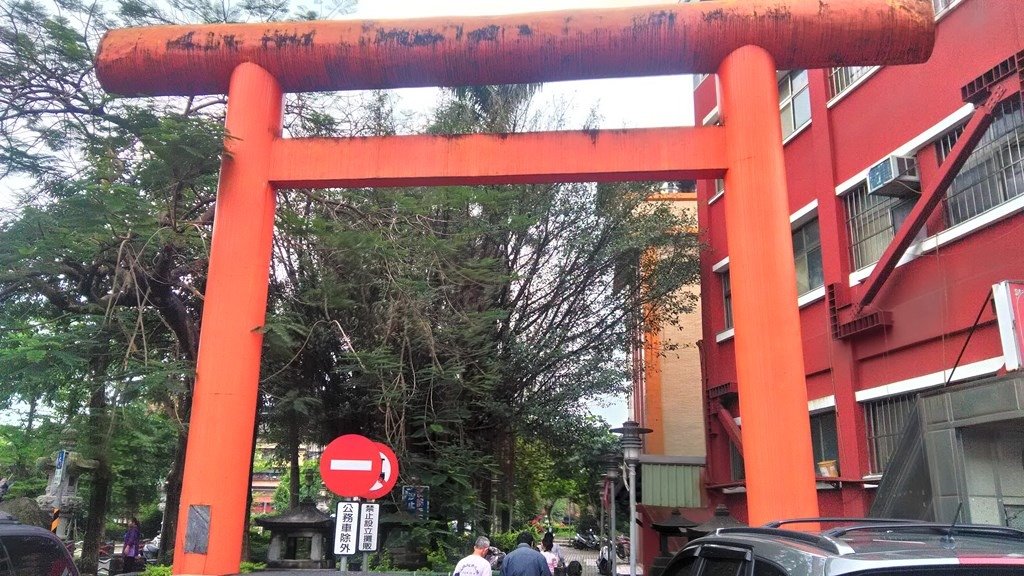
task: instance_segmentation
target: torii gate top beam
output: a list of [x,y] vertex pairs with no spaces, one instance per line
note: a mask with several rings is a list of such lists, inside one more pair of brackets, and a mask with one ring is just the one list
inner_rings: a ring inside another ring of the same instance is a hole
[[105,90],[122,95],[192,95],[226,93],[231,72],[242,62],[254,62],[272,74],[286,92],[524,83],[580,79],[715,72],[724,57],[743,45],[759,45],[772,55],[779,69],[920,63],[929,57],[934,41],[934,17],[930,0],[720,0],[707,2],[532,13],[483,17],[321,21],[242,24],[164,26],[110,30],[102,41],[97,57],[97,74]]

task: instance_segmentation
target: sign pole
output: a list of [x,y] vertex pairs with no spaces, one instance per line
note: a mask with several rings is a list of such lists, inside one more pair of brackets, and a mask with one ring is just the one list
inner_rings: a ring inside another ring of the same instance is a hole
[[369,553],[378,550],[379,503],[362,503],[361,498],[374,500],[390,492],[396,483],[398,475],[398,459],[391,448],[355,434],[349,434],[338,437],[326,446],[320,458],[319,467],[325,487],[343,499],[337,504],[334,537],[334,555],[339,557],[338,572],[348,572],[348,556],[359,553],[362,561],[361,568],[363,572],[369,572]]

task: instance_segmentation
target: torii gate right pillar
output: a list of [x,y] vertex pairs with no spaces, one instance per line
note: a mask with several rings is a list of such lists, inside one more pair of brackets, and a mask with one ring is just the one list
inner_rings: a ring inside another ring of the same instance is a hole
[[775,60],[765,49],[751,45],[737,49],[723,60],[718,72],[721,113],[726,133],[726,231],[730,261],[736,366],[742,429],[749,524],[757,525],[779,518],[807,518],[819,515],[814,476],[808,473],[809,463],[813,462],[802,349],[797,293],[780,120]]

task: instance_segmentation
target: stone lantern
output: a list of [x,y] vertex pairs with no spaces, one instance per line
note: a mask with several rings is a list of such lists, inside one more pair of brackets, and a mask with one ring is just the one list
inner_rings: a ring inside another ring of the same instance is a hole
[[262,517],[255,520],[258,525],[271,531],[271,539],[268,551],[267,568],[302,569],[318,569],[327,568],[330,563],[325,554],[330,534],[334,523],[330,516],[318,510],[313,502],[304,502],[297,507],[279,515]]
[[674,552],[669,549],[669,538],[686,536],[688,530],[698,524],[682,516],[678,509],[674,509],[667,519],[651,523],[651,528],[659,533],[659,554],[653,561],[650,570],[650,576],[659,576],[663,572]]
[[61,450],[50,458],[41,458],[37,460],[37,468],[46,471],[48,477],[45,493],[36,498],[37,505],[49,515],[53,515],[54,510],[59,510],[59,521],[56,527],[56,535],[63,539],[69,539],[68,528],[70,524],[67,520],[78,515],[83,507],[83,500],[77,493],[79,480],[82,474],[95,470],[99,464],[96,460],[86,459],[77,452]]

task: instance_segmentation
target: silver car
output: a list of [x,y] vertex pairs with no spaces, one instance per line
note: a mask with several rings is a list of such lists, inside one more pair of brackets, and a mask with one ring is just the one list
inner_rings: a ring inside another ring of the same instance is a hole
[[[1024,574],[1024,531],[997,526],[957,525],[874,519],[820,518],[777,522],[760,527],[724,528],[689,543],[677,553],[666,567],[663,576],[1006,576]],[[820,531],[806,532],[781,528],[785,525],[813,526],[810,522],[822,527],[837,526]]]

